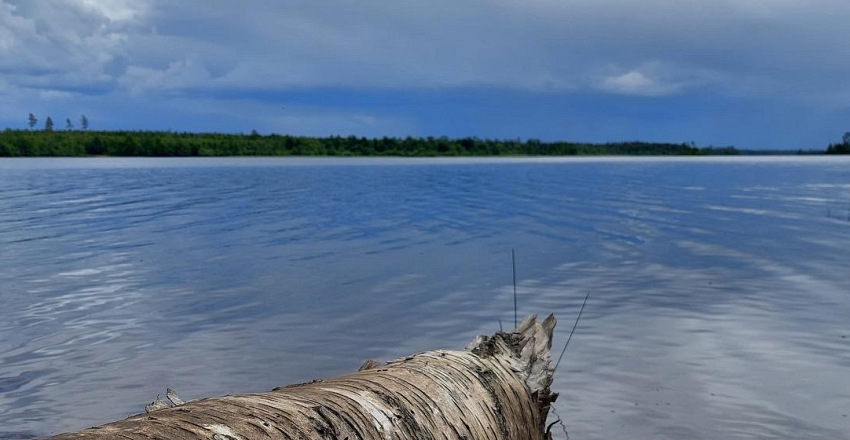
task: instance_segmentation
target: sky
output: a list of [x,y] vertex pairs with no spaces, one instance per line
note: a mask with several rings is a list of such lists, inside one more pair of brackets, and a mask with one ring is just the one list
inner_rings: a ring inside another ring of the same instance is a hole
[[27,129],[27,114],[34,113],[42,128],[47,115],[63,130],[68,119],[76,128],[85,114],[91,129],[251,132],[325,136],[439,136],[605,142],[632,140],[681,142],[752,149],[823,149],[850,128],[850,0],[835,0],[179,0],[0,0],[0,128]]

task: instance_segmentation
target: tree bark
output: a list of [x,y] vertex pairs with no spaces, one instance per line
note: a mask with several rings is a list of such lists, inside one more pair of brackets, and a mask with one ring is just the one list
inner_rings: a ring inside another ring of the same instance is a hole
[[197,400],[135,416],[120,421],[74,433],[63,434],[50,438],[54,440],[98,440],[113,439],[136,440],[269,440],[274,439],[405,440],[443,439],[462,440],[551,440],[545,426],[550,405],[558,396],[550,391],[552,376],[550,351],[555,318],[551,315],[541,323],[534,315],[526,318],[514,332],[477,337],[464,351],[433,350],[390,362],[383,366],[367,365],[359,372],[331,379],[277,388],[267,393],[237,395]]

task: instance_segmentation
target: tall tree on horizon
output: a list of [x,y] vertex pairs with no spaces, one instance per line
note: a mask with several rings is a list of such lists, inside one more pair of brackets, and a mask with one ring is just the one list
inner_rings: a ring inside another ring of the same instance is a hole
[[66,118],[66,130],[73,130],[73,125],[70,119],[71,118]]
[[88,120],[86,116],[84,115],[82,115],[80,119],[80,126],[82,130],[87,130],[88,128]]
[[53,131],[54,124],[52,118],[49,116],[48,116],[45,122],[45,131]]
[[28,124],[31,130],[32,129],[33,129],[38,122],[38,120],[34,114],[33,113],[29,113],[28,120]]

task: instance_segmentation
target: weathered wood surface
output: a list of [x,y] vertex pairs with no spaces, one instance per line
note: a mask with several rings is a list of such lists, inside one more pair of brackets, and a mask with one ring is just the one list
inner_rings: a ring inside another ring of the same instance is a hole
[[150,413],[137,415],[121,421],[77,432],[54,436],[52,440],[98,440],[113,439],[136,440],[162,440],[359,439],[381,439],[416,440],[431,439],[504,440],[543,440],[552,438],[545,432],[545,422],[551,404],[558,395],[550,392],[552,377],[550,351],[555,318],[551,315],[542,322],[531,316],[512,333],[497,333],[491,337],[479,336],[463,351],[434,350],[397,360],[382,366],[365,364],[359,372],[335,378],[279,388],[267,393],[237,395],[197,400],[162,409],[151,408]]

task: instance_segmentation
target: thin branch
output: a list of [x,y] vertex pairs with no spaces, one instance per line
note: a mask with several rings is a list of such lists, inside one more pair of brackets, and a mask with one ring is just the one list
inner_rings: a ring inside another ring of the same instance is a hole
[[568,338],[555,366],[552,372],[556,371],[563,357],[572,338],[584,310],[589,297],[591,293],[588,292],[582,304],[581,308],[574,324]]

